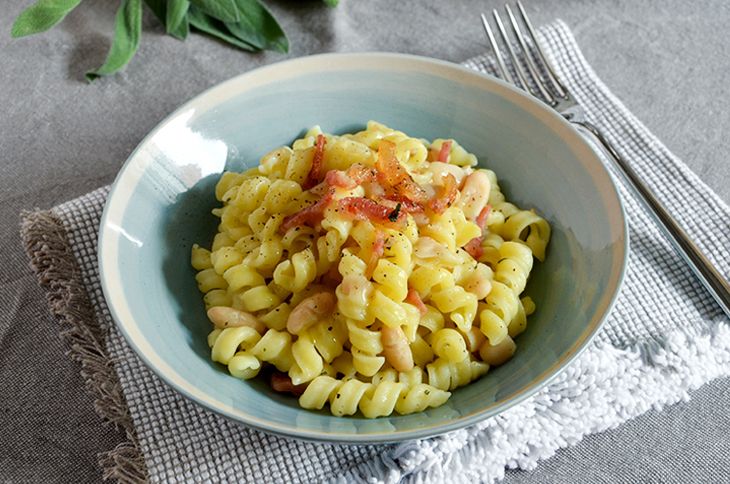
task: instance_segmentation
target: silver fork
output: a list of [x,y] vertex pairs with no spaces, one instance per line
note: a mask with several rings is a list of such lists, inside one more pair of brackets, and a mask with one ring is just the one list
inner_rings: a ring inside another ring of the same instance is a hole
[[[676,221],[641,180],[636,173],[600,130],[586,119],[585,112],[568,90],[560,81],[538,41],[533,27],[521,3],[517,1],[519,15],[526,29],[530,46],[509,5],[505,5],[506,14],[517,42],[516,46],[510,40],[497,10],[493,10],[492,14],[500,36],[514,67],[515,76],[506,66],[498,44],[486,16],[481,14],[482,22],[490,44],[493,50],[503,79],[530,93],[556,110],[568,121],[584,132],[593,137],[609,156],[627,183],[654,216],[659,226],[668,237],[675,249],[685,260],[726,314],[730,317],[730,284],[702,253]],[[525,62],[526,69],[520,61],[520,56]]]

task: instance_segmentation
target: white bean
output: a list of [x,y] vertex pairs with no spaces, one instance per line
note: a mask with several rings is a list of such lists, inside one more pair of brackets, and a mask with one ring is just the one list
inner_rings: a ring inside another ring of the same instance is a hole
[[413,356],[409,346],[407,338],[400,326],[393,328],[384,325],[381,331],[381,339],[383,346],[383,354],[386,360],[396,371],[403,372],[411,370],[414,367]]
[[494,366],[499,366],[512,358],[516,350],[516,345],[510,336],[506,336],[498,345],[491,346],[487,340],[480,348],[479,351],[480,356],[485,363]]
[[476,220],[477,217],[487,204],[490,195],[491,185],[488,176],[482,171],[475,171],[466,177],[461,193],[460,203],[466,217],[471,220]]
[[309,327],[320,321],[333,312],[336,302],[336,298],[334,294],[330,292],[320,292],[309,297],[301,301],[291,312],[287,321],[287,330],[292,334],[298,334]]
[[466,175],[466,173],[464,169],[456,165],[435,161],[429,164],[428,170],[433,173],[432,180],[432,185],[442,185],[445,177],[450,174],[454,177],[459,187]]
[[470,292],[476,296],[479,301],[487,297],[492,287],[491,281],[493,277],[493,272],[487,265],[479,263],[476,269],[464,282],[463,286],[466,291]]
[[223,306],[216,306],[210,308],[207,312],[208,317],[215,327],[221,329],[246,326],[253,328],[258,332],[262,333],[266,330],[266,326],[262,323],[252,314],[234,308]]

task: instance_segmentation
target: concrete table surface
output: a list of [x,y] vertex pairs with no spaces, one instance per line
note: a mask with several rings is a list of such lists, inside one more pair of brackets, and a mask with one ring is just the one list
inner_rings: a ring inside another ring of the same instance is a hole
[[[94,414],[92,398],[85,392],[79,366],[67,358],[57,325],[48,313],[44,297],[27,265],[18,234],[19,211],[36,207],[47,208],[111,182],[122,163],[146,133],[178,105],[216,83],[257,66],[306,54],[337,51],[398,51],[460,62],[486,50],[477,13],[502,5],[499,1],[370,1],[342,0],[338,9],[325,9],[318,1],[268,1],[290,37],[291,54],[246,54],[199,35],[192,35],[184,43],[167,36],[150,14],[145,17],[141,50],[123,74],[86,85],[82,73],[102,63],[108,49],[116,1],[88,0],[56,28],[45,34],[15,41],[8,38],[12,20],[31,0],[8,0],[0,18],[0,250],[4,267],[0,273],[0,482],[96,482],[101,479],[96,454],[114,448],[124,437]],[[727,202],[730,198],[730,164],[727,160],[730,128],[730,65],[728,61],[730,6],[724,2],[641,1],[554,0],[526,3],[534,23],[541,24],[558,17],[568,22],[587,58],[602,79],[655,134]],[[730,379],[720,379],[694,392],[692,400],[658,412],[652,411],[613,430],[592,436],[541,464],[535,471],[510,471],[505,482],[730,482]]]

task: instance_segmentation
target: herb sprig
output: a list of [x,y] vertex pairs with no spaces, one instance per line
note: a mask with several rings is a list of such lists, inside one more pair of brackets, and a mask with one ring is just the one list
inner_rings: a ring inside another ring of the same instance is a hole
[[[138,49],[141,40],[143,3],[148,7],[165,27],[167,34],[184,41],[192,28],[243,50],[252,52],[270,50],[284,53],[288,52],[289,43],[285,33],[275,18],[259,0],[121,0],[115,18],[114,38],[105,62],[98,68],[86,73],[88,81],[117,72],[130,62]],[[38,0],[27,8],[16,18],[11,31],[12,37],[17,38],[44,32],[55,26],[80,4],[82,0]],[[322,0],[330,7],[336,6],[339,0]]]

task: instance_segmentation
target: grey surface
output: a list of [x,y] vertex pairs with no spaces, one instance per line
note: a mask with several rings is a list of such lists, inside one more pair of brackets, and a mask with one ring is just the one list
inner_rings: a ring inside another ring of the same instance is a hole
[[[122,436],[102,424],[84,390],[77,365],[69,361],[22,252],[17,231],[19,210],[35,207],[46,208],[110,182],[128,154],[151,128],[179,104],[214,84],[253,67],[287,58],[279,54],[248,55],[196,34],[183,43],[166,36],[152,18],[147,18],[140,52],[123,74],[88,85],[82,81],[84,71],[100,64],[104,59],[116,1],[88,0],[56,29],[44,35],[11,42],[7,36],[13,18],[30,0],[7,1],[0,22],[0,136],[0,252],[3,256],[0,302],[0,481],[91,482],[100,480],[95,453],[113,448]],[[730,197],[730,165],[727,161],[730,108],[727,55],[730,38],[723,33],[730,20],[730,6],[722,2],[703,2],[702,7],[677,0],[648,2],[556,1],[526,3],[536,24],[561,16],[571,27],[588,60],[606,83],[650,129],[727,201]],[[590,437],[529,472],[509,472],[507,482],[729,482],[730,456],[730,379],[717,381],[695,392],[693,400],[659,413],[653,411],[612,431]],[[400,2],[344,0],[336,10],[323,9],[318,2],[291,1],[271,3],[294,44],[290,57],[319,52],[379,50],[420,54],[459,62],[484,50],[477,12],[499,5],[498,1],[458,2],[404,0]]]

